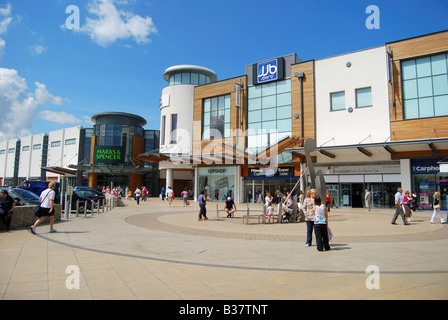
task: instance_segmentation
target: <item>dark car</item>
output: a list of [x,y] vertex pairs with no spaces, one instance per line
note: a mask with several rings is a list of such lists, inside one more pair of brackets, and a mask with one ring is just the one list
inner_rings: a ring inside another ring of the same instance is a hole
[[101,205],[101,200],[98,204],[98,201],[96,201],[101,199],[101,196],[104,200],[104,195],[99,196],[89,190],[74,190],[71,199],[72,199],[71,204],[71,208],[72,210],[76,210],[76,206],[78,201],[79,201],[79,212],[83,212],[86,205],[87,203],[87,210],[92,210],[92,199],[93,201],[95,210],[99,206],[97,205]]
[[39,198],[35,193],[19,188],[2,188],[2,190],[6,190],[10,196],[15,200],[16,206],[37,205],[40,203]]
[[[51,181],[35,180],[26,180],[21,184],[20,188],[30,191],[34,193],[38,196],[45,190],[47,189],[50,182]],[[60,201],[60,185],[57,181],[54,189],[55,193],[55,203],[59,203]]]
[[86,187],[76,186],[75,188],[74,186],[74,191],[76,191],[79,193],[81,193],[87,197],[95,200],[100,199],[104,199],[105,197],[103,193],[95,189],[90,187]]

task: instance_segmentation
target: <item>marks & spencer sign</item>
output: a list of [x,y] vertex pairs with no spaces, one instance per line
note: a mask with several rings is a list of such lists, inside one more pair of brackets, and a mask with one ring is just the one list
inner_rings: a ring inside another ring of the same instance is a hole
[[258,63],[253,65],[253,73],[254,77],[253,82],[256,86],[257,85],[273,81],[282,80],[284,79],[284,58],[278,58],[267,61]]
[[124,162],[124,149],[121,147],[99,146],[95,146],[94,151],[94,164],[123,164]]

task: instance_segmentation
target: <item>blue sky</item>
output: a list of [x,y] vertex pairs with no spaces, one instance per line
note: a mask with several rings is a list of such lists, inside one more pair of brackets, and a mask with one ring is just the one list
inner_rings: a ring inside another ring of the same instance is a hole
[[[160,113],[158,106],[162,88],[168,85],[161,75],[168,67],[180,64],[194,64],[215,70],[220,80],[244,75],[244,65],[294,52],[303,60],[318,59],[381,45],[388,42],[448,29],[448,0],[400,0],[346,0],[342,1],[280,0],[276,1],[258,0],[62,0],[0,0],[0,113],[3,119],[0,123],[0,140],[16,138],[76,126],[93,127],[89,117],[99,112],[116,111],[134,113],[148,120],[147,129],[159,129]],[[368,29],[365,24],[370,15],[365,9],[371,4],[379,8],[379,29]],[[67,29],[66,22],[73,12],[66,13],[66,8],[74,4],[79,10],[79,28]]]

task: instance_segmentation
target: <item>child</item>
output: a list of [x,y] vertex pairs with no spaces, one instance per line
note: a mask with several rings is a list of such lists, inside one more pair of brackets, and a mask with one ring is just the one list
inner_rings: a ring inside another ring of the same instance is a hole
[[324,250],[329,251],[330,249],[328,233],[327,225],[328,223],[328,212],[326,206],[322,202],[320,196],[316,196],[314,200],[315,204],[313,208],[314,216],[315,216],[314,221],[314,226],[317,246],[317,250],[320,251]]
[[273,210],[274,210],[271,203],[270,202],[266,210],[266,214],[268,218],[268,223],[272,222],[271,221],[271,218],[273,214]]

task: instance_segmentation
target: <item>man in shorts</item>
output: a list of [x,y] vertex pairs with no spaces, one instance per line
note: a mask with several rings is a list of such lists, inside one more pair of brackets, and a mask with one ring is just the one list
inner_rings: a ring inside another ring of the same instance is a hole
[[233,215],[236,211],[236,206],[234,202],[231,197],[228,197],[225,203],[224,211],[227,213],[227,218],[232,217]]
[[54,205],[55,193],[54,189],[56,184],[54,182],[50,182],[48,188],[42,192],[39,199],[41,203],[39,212],[37,215],[39,219],[37,219],[34,225],[29,228],[34,235],[36,232],[36,228],[40,223],[44,221],[45,217],[50,217],[50,233],[58,232],[53,228],[54,222]]

